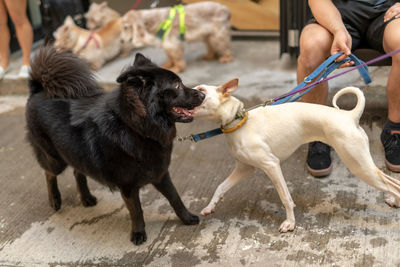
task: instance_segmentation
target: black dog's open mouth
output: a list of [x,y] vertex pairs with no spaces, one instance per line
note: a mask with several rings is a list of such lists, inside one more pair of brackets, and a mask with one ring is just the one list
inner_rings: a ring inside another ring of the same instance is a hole
[[194,109],[189,109],[181,107],[173,107],[172,110],[178,118],[182,121],[192,120],[193,118]]

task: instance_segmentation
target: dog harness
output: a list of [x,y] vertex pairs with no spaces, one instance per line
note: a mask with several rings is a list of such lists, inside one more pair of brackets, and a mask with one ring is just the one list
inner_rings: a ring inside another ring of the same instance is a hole
[[77,54],[79,54],[87,47],[91,40],[93,40],[95,43],[97,48],[101,48],[100,47],[99,41],[94,37],[94,33],[95,32],[91,31],[89,36],[88,38],[84,44],[77,52]]
[[177,12],[178,12],[179,18],[179,33],[180,33],[179,37],[181,41],[184,41],[184,36],[186,31],[185,20],[185,12],[183,4],[179,4],[174,6],[170,10],[168,18],[161,23],[157,29],[156,33],[155,35],[162,40],[164,40],[166,36],[170,31],[172,27],[172,24]]
[[[253,109],[270,105],[275,105],[295,101],[309,91],[319,84],[335,78],[357,69],[358,69],[365,83],[367,84],[371,82],[367,65],[369,65],[394,55],[400,52],[400,49],[398,49],[365,62],[359,59],[353,54],[339,62],[334,61],[344,53],[338,53],[331,56],[325,61],[313,72],[305,78],[303,82],[287,93],[273,99],[269,99],[260,104],[243,111],[247,114],[247,111]],[[180,141],[191,140],[192,142],[196,142],[224,133],[222,125],[221,127],[205,132],[182,137],[178,136],[176,140]],[[350,61],[354,61],[355,66],[337,74],[327,77],[330,73],[343,64]],[[244,123],[244,122],[238,127],[233,127],[231,133],[232,132],[240,128]],[[312,82],[316,77],[318,77],[316,81]]]

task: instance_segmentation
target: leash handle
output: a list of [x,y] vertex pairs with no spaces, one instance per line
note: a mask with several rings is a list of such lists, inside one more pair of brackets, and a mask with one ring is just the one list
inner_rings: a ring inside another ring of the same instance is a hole
[[274,103],[271,104],[274,105],[284,103],[290,101],[293,95],[297,93],[299,89],[304,87],[308,84],[309,84],[322,72],[331,64],[342,54],[338,53],[331,56],[327,59],[319,66],[308,76],[299,84],[293,89],[287,93],[274,99]]
[[[366,84],[370,83],[371,81],[368,70],[367,64],[360,60],[353,54],[341,61],[337,62],[335,60],[344,53],[338,53],[331,56],[326,60],[315,70],[311,74],[305,78],[303,82],[301,83],[288,93],[278,97],[274,99],[273,105],[296,101],[298,99],[317,85],[332,78],[326,78],[327,76],[341,65],[349,61],[353,60],[357,68],[352,68],[352,70],[359,69],[360,74],[364,80]],[[318,78],[315,82],[311,83],[317,76]],[[340,73],[340,75],[334,75],[337,77],[344,74]],[[293,96],[298,93],[300,95]]]

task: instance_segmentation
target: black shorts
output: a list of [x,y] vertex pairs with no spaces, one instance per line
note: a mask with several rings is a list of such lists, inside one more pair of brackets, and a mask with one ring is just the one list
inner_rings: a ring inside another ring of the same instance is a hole
[[[389,8],[398,1],[390,0],[378,6],[371,6],[367,4],[352,0],[334,0],[332,1],[339,11],[342,17],[343,22],[345,26],[352,38],[352,51],[358,48],[366,48],[366,47],[375,49],[384,53],[383,44],[383,36],[386,25],[391,21],[384,22],[384,15]],[[311,18],[306,24],[317,23],[316,18]]]

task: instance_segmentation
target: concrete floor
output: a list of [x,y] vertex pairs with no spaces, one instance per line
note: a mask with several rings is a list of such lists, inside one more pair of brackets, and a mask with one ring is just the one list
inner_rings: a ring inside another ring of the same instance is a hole
[[[294,232],[280,234],[277,229],[285,217],[284,209],[271,182],[262,172],[258,171],[225,195],[225,200],[217,205],[216,213],[202,219],[198,226],[183,226],[165,199],[149,185],[141,191],[148,241],[137,248],[129,241],[130,221],[128,213],[119,194],[90,181],[89,185],[99,202],[95,207],[87,208],[82,207],[77,195],[71,169],[58,178],[63,204],[60,212],[54,212],[47,203],[47,192],[43,171],[39,168],[25,139],[24,104],[27,96],[16,96],[13,92],[24,92],[25,88],[16,90],[19,82],[8,76],[0,85],[0,91],[7,91],[9,95],[0,97],[0,202],[0,266],[396,266],[400,265],[400,227],[398,223],[400,211],[389,207],[384,202],[385,194],[378,192],[350,174],[336,154],[332,152],[334,168],[331,175],[324,179],[315,179],[308,174],[305,167],[306,146],[302,146],[281,166],[296,206],[297,227]],[[213,62],[204,62],[199,59],[205,48],[200,44],[187,46],[188,69],[180,75],[187,86],[202,83],[220,84],[238,76],[241,88],[234,94],[245,102],[247,107],[290,90],[295,84],[294,66],[288,58],[279,59],[279,42],[271,41],[234,41],[233,46],[236,57],[234,62],[224,65]],[[226,178],[234,167],[234,161],[227,148],[222,135],[199,143],[175,143],[170,169],[172,178],[187,207],[196,214],[207,204],[218,184]],[[363,88],[368,100],[361,124],[369,137],[371,152],[377,166],[398,179],[400,175],[386,171],[379,135],[386,116],[384,89],[388,68],[371,68],[373,84]],[[112,82],[121,69],[133,59],[113,61],[99,71],[99,79],[105,83]],[[215,128],[215,124],[197,121],[190,124],[178,124],[178,135],[185,135]],[[356,72],[332,83],[332,91],[345,85],[363,86]],[[160,50],[149,48],[141,51],[160,64],[166,58]]]

